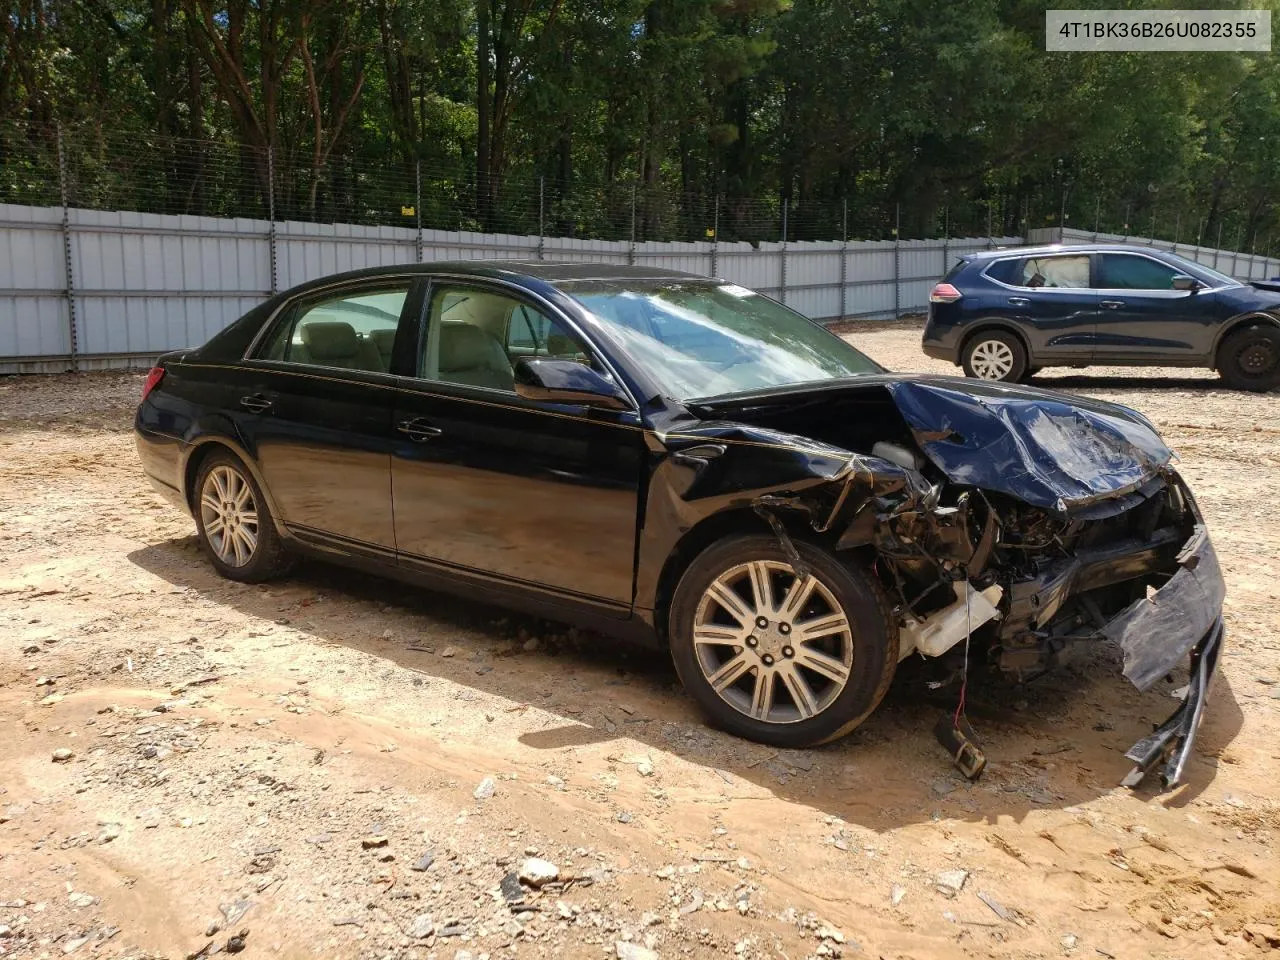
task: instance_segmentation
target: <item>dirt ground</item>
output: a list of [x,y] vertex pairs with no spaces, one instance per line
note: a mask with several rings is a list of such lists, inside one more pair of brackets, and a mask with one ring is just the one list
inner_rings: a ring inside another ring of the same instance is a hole
[[[460,958],[551,957],[811,957],[1179,958],[1246,955],[1280,946],[1280,724],[1280,397],[1225,392],[1207,371],[1049,370],[1036,382],[1130,404],[1149,416],[1173,445],[1206,513],[1227,576],[1228,646],[1185,785],[1170,793],[1121,789],[1125,749],[1173,709],[1176,679],[1140,695],[1121,679],[1112,653],[1023,689],[985,684],[969,711],[991,759],[986,775],[972,786],[954,774],[929,731],[950,700],[935,700],[912,670],[902,671],[884,707],[855,735],[822,750],[779,753],[705,728],[666,664],[559,626],[311,563],[271,586],[242,586],[219,579],[197,550],[192,522],[155,498],[140,474],[129,427],[141,376],[95,375],[0,380],[0,956],[182,956],[243,948],[245,956]],[[850,339],[891,368],[952,370],[921,356],[914,325],[863,327]],[[502,883],[532,855],[557,865],[560,877],[534,893]]]

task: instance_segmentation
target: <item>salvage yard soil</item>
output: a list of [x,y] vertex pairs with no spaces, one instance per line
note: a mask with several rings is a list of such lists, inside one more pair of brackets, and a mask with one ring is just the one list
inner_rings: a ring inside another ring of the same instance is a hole
[[[0,956],[185,956],[243,949],[244,956],[403,957],[715,957],[1178,957],[1250,955],[1280,946],[1280,398],[1225,391],[1207,370],[1045,369],[1033,383],[1125,403],[1147,414],[1172,445],[1206,515],[1227,577],[1227,648],[1183,787],[1123,790],[1124,750],[1172,711],[1184,673],[1141,695],[1120,678],[1116,652],[1101,648],[1054,676],[1019,688],[984,680],[971,687],[969,713],[990,761],[974,785],[955,774],[930,731],[956,694],[928,689],[918,668],[902,669],[884,706],[856,733],[822,750],[777,752],[706,728],[664,660],[566,627],[310,562],[271,585],[243,586],[219,578],[197,548],[192,521],[158,500],[140,474],[129,427],[142,376],[97,374],[0,380]],[[850,327],[849,339],[890,368],[955,371],[920,354],[918,325]],[[535,855],[559,869],[534,864],[531,885],[511,876]]]

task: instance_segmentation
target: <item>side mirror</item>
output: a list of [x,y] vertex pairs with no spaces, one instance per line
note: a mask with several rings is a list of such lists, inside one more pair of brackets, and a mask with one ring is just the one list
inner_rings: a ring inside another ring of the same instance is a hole
[[516,394],[523,399],[549,403],[571,404],[613,410],[629,409],[631,405],[625,394],[610,380],[587,365],[568,359],[521,357],[514,365],[514,382]]
[[1181,274],[1177,274],[1172,277],[1172,289],[1184,291],[1195,292],[1201,288],[1202,284],[1197,280],[1189,275]]

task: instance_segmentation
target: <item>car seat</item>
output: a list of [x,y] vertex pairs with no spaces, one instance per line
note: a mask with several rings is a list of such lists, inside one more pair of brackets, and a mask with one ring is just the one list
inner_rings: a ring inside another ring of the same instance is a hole
[[444,322],[440,325],[438,362],[439,378],[444,381],[511,391],[514,387],[513,371],[505,351],[499,342],[479,327],[472,324]]
[[359,338],[351,324],[340,321],[312,321],[303,323],[300,329],[302,344],[309,359],[297,356],[297,351],[292,351],[291,359],[314,363],[318,365],[376,372],[386,372],[387,368],[383,363],[377,349],[370,340]]
[[396,333],[396,328],[374,329],[367,334],[365,338],[373,342],[382,362],[382,368],[388,372],[390,369]]

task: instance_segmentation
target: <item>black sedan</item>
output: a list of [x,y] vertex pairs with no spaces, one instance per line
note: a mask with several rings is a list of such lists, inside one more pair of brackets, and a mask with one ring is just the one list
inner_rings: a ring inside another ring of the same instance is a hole
[[969,377],[1012,382],[1023,380],[1044,366],[1186,366],[1216,369],[1230,387],[1264,392],[1280,385],[1280,282],[1244,283],[1172,253],[1133,245],[1083,245],[1004,249],[965,255],[932,290],[923,346],[925,354],[961,365]]
[[1136,778],[1166,759],[1165,779],[1179,779],[1220,648],[1223,582],[1199,512],[1160,438],[1141,415],[1119,406],[1023,388],[888,373],[841,338],[766,297],[724,281],[665,271],[612,266],[490,261],[373,269],[311,282],[265,301],[200,348],[166,355],[150,373],[135,423],[142,468],[159,491],[194,517],[203,549],[221,575],[251,583],[279,575],[301,554],[354,565],[638,640],[670,653],[684,684],[714,722],[739,735],[786,747],[820,744],[853,729],[876,708],[903,658],[935,657],[953,676],[973,658],[1023,680],[1047,670],[1080,646],[1111,640],[1124,650],[1126,676],[1144,690],[1190,656],[1192,675],[1184,705],[1156,735],[1134,748]]

